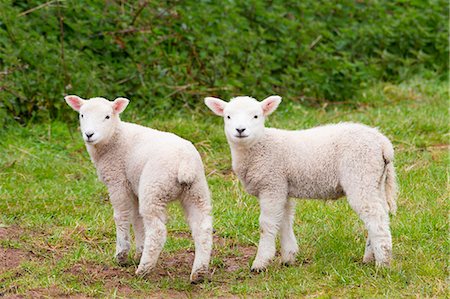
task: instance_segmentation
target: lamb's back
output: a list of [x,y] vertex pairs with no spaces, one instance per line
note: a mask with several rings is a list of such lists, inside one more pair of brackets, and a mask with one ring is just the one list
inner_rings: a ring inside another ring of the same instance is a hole
[[125,153],[126,163],[125,161],[127,177],[134,189],[138,189],[139,181],[144,167],[149,168],[154,170],[155,178],[159,175],[172,176],[175,181],[181,160],[188,159],[194,163],[193,167],[202,167],[201,158],[192,143],[174,134],[153,129],[135,124],[124,122],[122,128],[124,136],[124,148],[128,148]]
[[248,164],[247,183],[253,183],[253,189],[269,188],[270,184],[286,184],[289,196],[301,198],[338,198],[344,194],[339,183],[339,167],[344,155],[352,154],[356,151],[370,151],[378,146],[373,144],[378,142],[382,136],[377,130],[360,124],[348,123],[342,123],[322,126],[304,130],[293,131],[270,128],[266,128],[266,133],[264,139],[253,154],[257,158],[250,158],[253,162]]

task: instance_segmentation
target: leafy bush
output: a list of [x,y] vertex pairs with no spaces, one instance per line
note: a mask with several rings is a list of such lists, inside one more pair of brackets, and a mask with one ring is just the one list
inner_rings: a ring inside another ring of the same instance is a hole
[[84,97],[103,96],[112,99],[117,96],[126,96],[133,100],[134,105],[149,114],[176,109],[183,106],[198,107],[202,96],[217,95],[225,98],[240,94],[248,94],[259,98],[276,93],[292,100],[307,101],[339,101],[352,99],[362,87],[379,80],[400,81],[419,71],[429,70],[444,79],[448,71],[448,50],[447,3],[443,1],[331,1],[213,1],[203,0],[171,1],[88,1],[49,1],[3,0],[0,4],[0,107],[21,121],[43,114],[58,118],[64,104],[61,98],[66,94],[76,93]]

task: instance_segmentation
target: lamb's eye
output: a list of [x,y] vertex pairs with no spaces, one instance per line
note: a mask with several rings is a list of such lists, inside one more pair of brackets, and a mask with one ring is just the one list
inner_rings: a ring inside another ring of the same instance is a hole
[[83,116],[85,115],[81,114],[81,118],[85,117]]
[[257,119],[259,117],[256,115],[255,114],[254,119]]
[[227,116],[227,119],[231,119],[231,117],[229,116]]
[[104,118],[106,119],[110,119],[110,116],[108,115]]

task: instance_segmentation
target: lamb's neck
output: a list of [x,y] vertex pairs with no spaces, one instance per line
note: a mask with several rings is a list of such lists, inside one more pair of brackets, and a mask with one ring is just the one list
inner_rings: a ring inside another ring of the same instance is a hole
[[236,163],[240,163],[253,155],[255,148],[256,148],[260,147],[261,143],[263,143],[267,136],[267,130],[265,130],[263,134],[256,139],[254,140],[250,143],[241,144],[232,142],[233,141],[228,140],[232,157],[233,165],[233,169],[236,164]]
[[230,144],[230,148],[232,159],[232,167],[235,172],[239,172],[240,166],[246,165],[248,163],[247,160],[252,157],[253,151],[253,147],[257,146],[257,144],[242,146],[237,145],[233,144],[234,145]]
[[104,142],[93,145],[86,143],[86,147],[89,154],[93,163],[96,164],[108,153],[112,151],[112,149],[116,147],[117,143],[118,144],[121,137],[121,131],[119,126],[108,140],[107,142]]

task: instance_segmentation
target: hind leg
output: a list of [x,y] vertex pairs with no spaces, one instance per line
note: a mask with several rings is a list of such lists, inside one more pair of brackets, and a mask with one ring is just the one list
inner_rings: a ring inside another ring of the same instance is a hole
[[211,210],[210,197],[208,188],[205,181],[196,183],[188,188],[184,193],[182,197],[182,203],[187,221],[191,230],[195,245],[195,257],[190,277],[191,283],[197,283],[203,281],[207,275],[208,271],[212,248],[212,218],[210,214]]
[[136,251],[134,258],[135,262],[139,262],[142,255],[142,253],[144,245],[145,236],[144,225],[143,219],[139,212],[139,204],[137,199],[133,201],[133,207],[132,224],[134,232],[135,237]]
[[370,262],[374,258],[377,266],[389,266],[392,256],[392,239],[389,224],[389,217],[387,205],[383,198],[377,190],[363,194],[362,192],[357,192],[360,194],[348,194],[348,200],[351,206],[359,216],[364,223],[368,233],[365,252],[363,262]]
[[140,210],[143,220],[145,235],[144,245],[139,265],[136,274],[142,276],[146,275],[155,267],[160,254],[167,238],[167,230],[165,225],[166,219],[166,204],[156,200],[154,202],[146,204],[144,208],[141,207]]
[[369,237],[368,235],[366,242],[365,252],[364,255],[363,259],[363,263],[369,263],[375,260],[375,257],[371,242]]
[[296,238],[294,234],[293,228],[293,224],[295,213],[295,201],[289,198],[285,206],[283,219],[282,220],[280,230],[281,255],[283,264],[291,264],[295,262],[297,251],[298,253],[298,247]]
[[151,167],[144,169],[142,174],[139,189],[139,212],[143,221],[145,235],[142,254],[136,274],[142,276],[147,275],[155,266],[167,238],[166,219],[166,207],[169,202],[177,198],[180,193],[180,188],[172,183],[171,178],[160,173],[156,175]]

